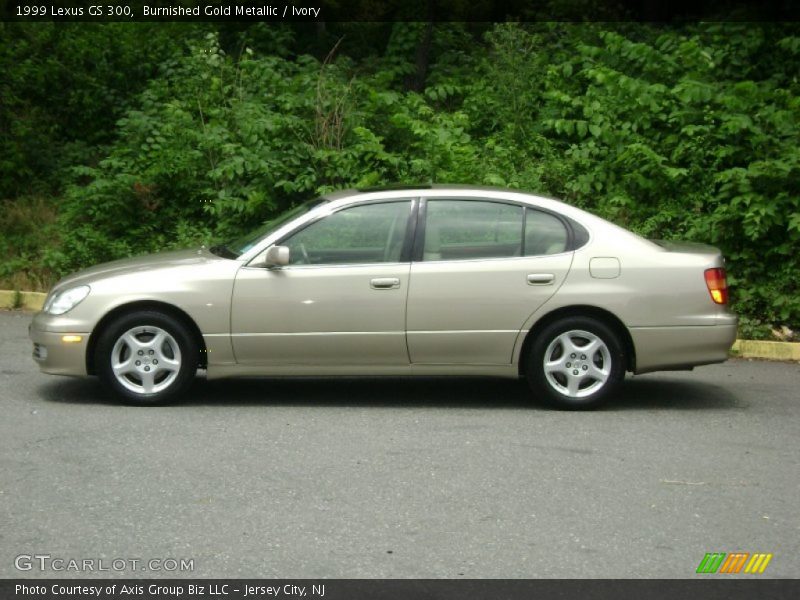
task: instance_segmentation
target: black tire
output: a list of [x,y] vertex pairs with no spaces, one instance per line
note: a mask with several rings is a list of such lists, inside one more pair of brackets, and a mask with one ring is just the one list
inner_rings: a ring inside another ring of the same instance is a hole
[[[625,351],[621,341],[613,329],[597,319],[577,316],[560,319],[548,325],[538,333],[532,343],[525,366],[527,381],[535,397],[552,407],[565,410],[585,410],[597,408],[611,396],[624,378],[626,367]],[[549,378],[545,368],[545,355],[549,351],[549,361],[558,364]],[[592,350],[593,346],[582,345],[594,340],[601,342],[597,350]],[[564,353],[565,343],[570,343],[569,349],[576,351]],[[580,347],[588,348],[588,354],[581,353]],[[602,381],[603,375],[607,370],[606,380]],[[569,388],[571,382],[578,387]],[[582,337],[581,331],[587,335]]]
[[[100,380],[123,402],[136,405],[155,405],[167,403],[176,399],[191,386],[198,366],[199,349],[190,331],[181,321],[167,314],[152,310],[144,310],[126,314],[113,321],[100,334],[95,351],[95,367]],[[121,337],[132,330],[138,330],[135,341],[147,340],[151,334],[150,343],[155,343],[155,332],[166,332],[165,341],[156,352],[163,353],[161,368],[154,364],[148,367],[148,374],[138,371],[148,365],[132,367],[137,371],[120,376],[128,382],[128,388],[114,372],[112,365],[112,355],[117,347],[118,356],[126,356],[133,362],[139,357],[141,362],[159,362],[153,359],[153,352],[143,349],[144,357],[134,356],[140,350],[132,350],[133,345],[122,341]],[[157,391],[145,392],[144,379],[136,379],[140,376],[152,377],[151,388]],[[167,370],[163,370],[169,359],[180,365]],[[139,387],[140,391],[129,389]],[[172,348],[174,342],[178,349]],[[150,375],[151,368],[154,375]]]

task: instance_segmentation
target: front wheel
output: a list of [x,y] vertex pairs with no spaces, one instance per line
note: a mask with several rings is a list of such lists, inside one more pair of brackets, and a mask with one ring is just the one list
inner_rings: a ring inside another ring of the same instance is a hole
[[100,379],[126,402],[133,404],[160,404],[173,399],[186,390],[191,383],[196,372],[198,351],[191,334],[181,322],[168,315],[154,311],[141,311],[122,316],[116,320],[100,334],[96,348],[95,363]]
[[597,408],[609,396],[624,378],[625,368],[625,354],[619,338],[613,330],[602,322],[588,317],[567,317],[545,327],[536,337],[529,353],[526,368],[527,379],[534,395],[554,407],[568,410]]

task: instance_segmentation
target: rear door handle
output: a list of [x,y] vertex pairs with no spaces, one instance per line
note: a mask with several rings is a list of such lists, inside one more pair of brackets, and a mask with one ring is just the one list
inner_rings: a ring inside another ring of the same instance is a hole
[[533,273],[527,275],[527,281],[529,285],[549,285],[553,283],[555,278],[554,274],[550,273]]
[[400,287],[400,282],[399,278],[393,278],[375,278],[370,280],[370,284],[371,288],[376,289],[392,289]]

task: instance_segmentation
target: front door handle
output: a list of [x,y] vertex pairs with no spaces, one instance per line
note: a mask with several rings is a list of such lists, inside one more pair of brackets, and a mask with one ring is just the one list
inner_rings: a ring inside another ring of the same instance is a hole
[[400,287],[400,282],[399,278],[393,278],[375,278],[370,280],[370,287],[373,289],[394,289]]
[[555,278],[554,274],[550,273],[533,273],[527,275],[527,281],[529,285],[549,285],[553,283]]

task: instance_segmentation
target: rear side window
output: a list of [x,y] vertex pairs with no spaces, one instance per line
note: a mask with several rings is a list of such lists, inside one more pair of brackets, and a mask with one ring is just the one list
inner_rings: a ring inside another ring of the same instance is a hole
[[527,207],[525,222],[525,256],[534,256],[556,254],[566,251],[569,239],[567,230],[563,222],[556,217],[548,213],[533,209]]
[[428,200],[426,211],[425,238],[423,253],[423,260],[458,260],[522,256],[522,233],[523,207],[495,202],[467,200]]

